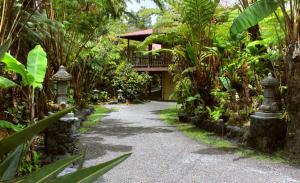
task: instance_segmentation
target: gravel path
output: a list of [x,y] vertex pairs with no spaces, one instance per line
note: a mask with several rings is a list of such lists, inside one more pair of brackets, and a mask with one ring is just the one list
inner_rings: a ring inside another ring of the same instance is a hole
[[146,104],[132,105],[118,105],[106,106],[116,108],[119,110],[111,113],[103,119],[101,123],[88,133],[82,135],[81,141],[84,147],[87,148],[87,154],[85,166],[91,166],[116,157],[125,153],[132,152],[132,156],[124,162],[109,172],[102,178],[96,182],[103,183],[208,183],[212,182],[219,183],[223,182],[234,183],[264,183],[268,182],[273,183],[300,183],[300,169],[295,167],[247,158],[240,158],[236,155],[229,152],[218,150],[190,139],[184,136],[173,127],[167,125],[159,119],[158,111],[174,105],[174,103],[155,102],[151,102]]

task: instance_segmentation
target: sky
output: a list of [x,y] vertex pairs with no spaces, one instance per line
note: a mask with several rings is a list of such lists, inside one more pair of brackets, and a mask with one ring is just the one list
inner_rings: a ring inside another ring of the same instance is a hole
[[157,7],[153,1],[151,0],[142,0],[140,1],[142,2],[138,3],[134,1],[130,3],[126,4],[128,5],[127,9],[130,11],[132,11],[137,12],[140,8],[141,10],[141,7],[151,8],[155,8]]
[[[141,0],[141,2],[140,3],[136,3],[134,0],[133,2],[126,4],[128,5],[127,9],[130,11],[132,11],[137,12],[141,7],[152,8],[158,7],[153,2],[152,0]],[[221,4],[235,4],[233,3],[237,1],[235,0],[221,0]]]
[[[130,11],[136,12],[140,10],[142,7],[149,8],[157,8],[156,4],[152,1],[154,0],[140,0],[140,3],[135,2],[137,1],[132,0],[132,2],[128,2],[127,5],[127,10]],[[238,0],[220,0],[221,2],[221,4],[225,5],[225,6],[233,4]],[[151,19],[153,25],[156,22],[157,16],[152,16]]]

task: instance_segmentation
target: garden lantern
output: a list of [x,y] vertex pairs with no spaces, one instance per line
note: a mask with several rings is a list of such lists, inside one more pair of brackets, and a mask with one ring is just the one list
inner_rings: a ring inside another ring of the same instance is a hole
[[125,100],[123,94],[123,90],[120,89],[117,91],[118,95],[118,102],[120,103],[124,103]]
[[[77,154],[79,151],[79,135],[78,130],[80,126],[80,121],[73,112],[68,113],[68,114],[61,118],[50,127],[47,132],[47,153],[49,157],[53,160],[59,159],[70,154]],[[66,70],[64,66],[60,66],[58,72],[52,76],[52,80],[56,81],[57,87],[57,104],[62,107],[62,105],[67,105],[67,97],[69,81],[71,80],[71,76]]]
[[262,81],[262,85],[264,89],[264,99],[262,105],[261,104],[260,109],[262,112],[269,113],[275,113],[279,111],[278,105],[274,96],[275,90],[279,85],[279,82],[273,77],[271,73],[269,73],[267,77]]
[[270,72],[267,77],[262,81],[262,85],[264,90],[264,99],[262,104],[259,108],[259,111],[254,114],[250,116],[251,121],[250,122],[250,126],[249,133],[247,139],[247,144],[251,147],[261,151],[270,153],[276,151],[277,147],[283,142],[286,136],[287,125],[285,121],[280,119],[282,115],[279,108],[274,95],[276,89],[279,85],[279,82],[273,77]]
[[93,98],[92,98],[94,103],[97,103],[99,99],[99,95],[100,91],[96,89],[94,89],[93,92]]
[[57,102],[59,105],[64,104],[68,103],[67,102],[68,85],[70,80],[71,80],[71,75],[68,73],[63,65],[61,65],[57,73],[53,75],[52,79],[55,81],[57,81]]

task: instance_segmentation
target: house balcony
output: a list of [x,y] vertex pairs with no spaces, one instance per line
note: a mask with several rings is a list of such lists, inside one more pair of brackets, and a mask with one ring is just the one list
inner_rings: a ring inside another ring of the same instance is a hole
[[133,53],[129,58],[128,62],[132,64],[137,71],[146,71],[153,72],[158,71],[156,72],[164,71],[168,71],[168,66],[172,63],[172,59],[171,55],[166,53],[162,53],[159,55],[144,55],[140,53]]

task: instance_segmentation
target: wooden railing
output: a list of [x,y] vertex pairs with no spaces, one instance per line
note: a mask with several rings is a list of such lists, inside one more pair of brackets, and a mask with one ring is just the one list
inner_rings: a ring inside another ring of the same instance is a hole
[[129,59],[129,63],[130,63],[135,67],[168,67],[169,63],[170,65],[171,63],[172,58],[170,54],[164,53],[159,54],[161,55],[144,55],[140,53],[133,53]]

